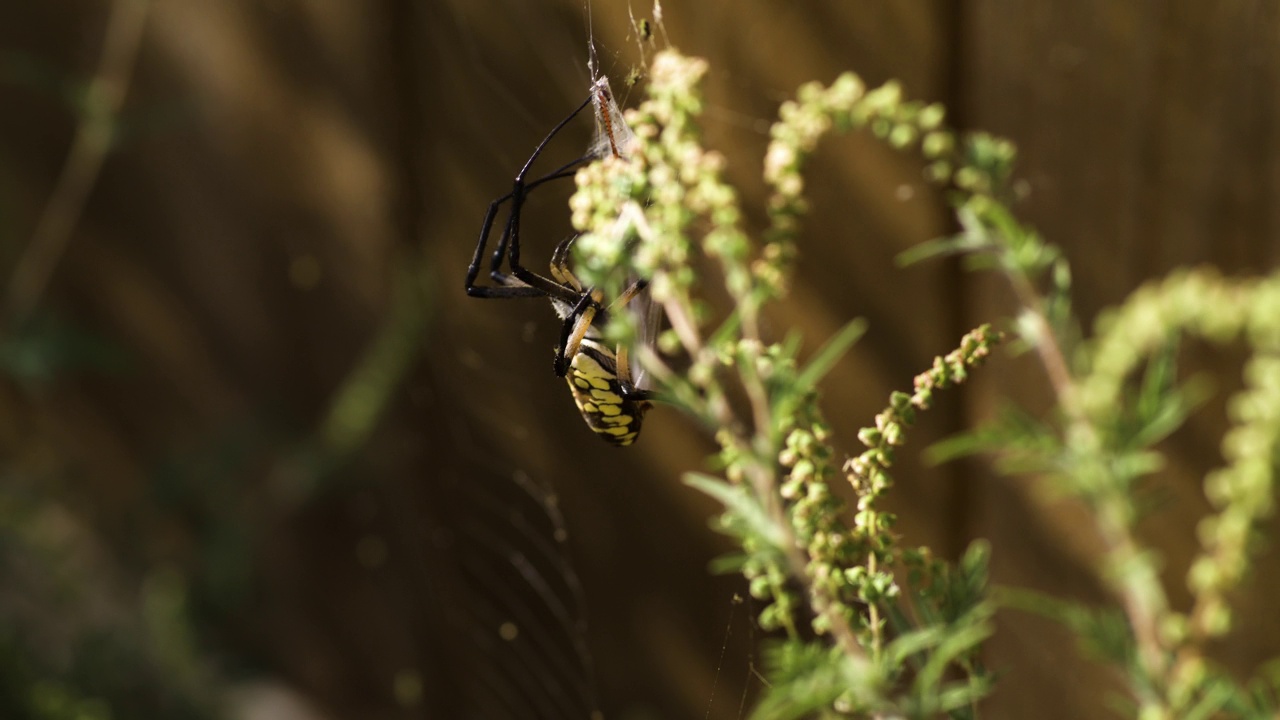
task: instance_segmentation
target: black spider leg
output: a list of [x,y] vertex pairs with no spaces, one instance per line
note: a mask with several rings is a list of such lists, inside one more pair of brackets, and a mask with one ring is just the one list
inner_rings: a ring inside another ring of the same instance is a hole
[[[512,191],[491,202],[486,212],[475,252],[468,268],[465,285],[466,293],[474,297],[499,298],[550,296],[572,303],[577,301],[576,293],[558,283],[526,269],[519,263],[519,219],[525,197],[531,190],[544,183],[571,176],[578,166],[592,159],[590,155],[577,159],[538,179],[526,182],[526,178],[534,162],[558,132],[579,113],[593,101],[590,95],[581,105],[554,127],[534,151],[514,179]],[[490,265],[490,276],[498,286],[480,286],[476,283],[487,242],[500,206],[509,201],[510,205],[508,220],[495,248]],[[504,253],[509,255],[510,276],[501,272],[501,263]]]
[[[578,166],[588,158],[580,158],[553,173],[534,181],[521,184],[519,188],[493,201],[485,216],[477,246],[467,272],[465,287],[467,294],[474,297],[493,298],[537,297],[551,295],[572,302],[577,298],[567,296],[562,288],[556,289],[548,286],[556,284],[519,266],[518,235],[518,225],[515,221],[522,207],[524,196],[532,189],[546,182],[571,176]],[[488,238],[491,233],[497,211],[507,201],[512,201],[511,214],[497,243],[489,264],[489,275],[497,286],[481,286],[476,283]],[[515,248],[512,275],[501,273],[502,258],[508,253],[509,245]],[[531,282],[527,281],[530,275],[537,278]]]
[[[546,182],[572,176],[577,167],[591,158],[584,157],[567,164],[553,173],[530,183],[524,183],[520,188],[507,196],[512,200],[506,226],[491,257],[489,274],[491,279],[499,284],[499,288],[532,289],[537,292],[513,295],[519,297],[530,294],[556,297],[567,302],[576,301],[576,293],[570,291],[558,283],[523,267],[520,261],[519,222],[524,200],[532,189]],[[500,268],[505,253],[507,257],[511,275],[503,273]]]

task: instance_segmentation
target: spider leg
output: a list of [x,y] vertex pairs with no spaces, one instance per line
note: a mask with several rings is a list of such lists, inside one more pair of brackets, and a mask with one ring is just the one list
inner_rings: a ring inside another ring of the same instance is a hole
[[[523,208],[524,198],[535,188],[547,182],[572,176],[580,165],[589,159],[584,157],[569,163],[549,174],[536,180],[524,183],[519,192],[516,189],[494,202],[499,204],[509,199],[513,202],[504,230],[492,254],[490,264],[490,274],[495,280],[499,280],[502,259],[507,253],[508,242],[513,237],[513,233],[518,233],[518,227],[513,227],[512,219],[518,216]],[[490,225],[493,219],[489,219]]]
[[628,352],[625,346],[619,345],[616,350],[615,354],[617,369],[616,371],[623,399],[638,401],[651,401],[658,395],[654,391],[637,388],[632,379]]
[[555,374],[559,377],[564,377],[567,373],[570,360],[578,354],[583,339],[591,328],[599,309],[599,292],[583,292],[573,307],[566,315],[563,322],[561,336],[553,366]]
[[[523,193],[517,194],[515,190],[491,202],[485,214],[478,242],[466,274],[465,289],[469,296],[489,298],[536,297],[548,294],[546,287],[523,281],[501,272],[501,262],[507,251],[508,242],[513,230],[512,223],[508,221],[489,262],[489,276],[498,286],[481,286],[476,283],[488,241],[499,210],[504,203],[512,202],[512,214],[518,214],[519,210],[514,203],[516,198],[523,199]],[[524,184],[524,193],[546,182],[572,176],[575,166],[581,163],[579,159],[538,180]]]
[[624,307],[629,303],[641,292],[648,286],[648,280],[644,279],[637,279],[617,298],[613,304],[619,307]]
[[551,274],[554,279],[564,285],[570,286],[581,292],[584,286],[568,266],[567,260],[570,249],[578,236],[572,235],[559,243],[554,250],[550,263]]
[[[593,101],[594,92],[571,113],[557,124],[535,149],[514,179],[511,192],[491,202],[485,214],[475,252],[468,268],[464,287],[467,294],[475,297],[498,298],[529,297],[549,295],[573,302],[577,298],[566,289],[554,282],[525,269],[519,264],[519,219],[525,197],[531,190],[544,183],[571,176],[577,167],[591,159],[589,155],[575,160],[536,180],[525,181],[533,164],[557,133]],[[510,201],[509,215],[503,231],[496,244],[490,264],[490,277],[498,286],[481,286],[476,284],[488,239],[501,206]],[[509,255],[511,277],[500,271],[503,254]]]
[[[572,303],[577,302],[580,289],[576,291],[558,282],[544,277],[525,268],[520,261],[519,227],[520,223],[520,213],[516,208],[516,203],[523,204],[523,198],[530,187],[526,186],[519,190],[513,190],[513,207],[508,220],[507,228],[501,241],[507,243],[509,272],[517,279],[525,284],[543,290],[545,294]],[[589,157],[584,157],[566,167],[575,166],[589,160]],[[580,283],[573,282],[574,288],[580,288]],[[539,183],[554,178],[548,177],[538,181]]]
[[500,284],[496,286],[482,286],[476,284],[482,259],[485,252],[485,246],[497,212],[501,205],[513,197],[510,193],[491,202],[484,218],[479,239],[465,278],[465,291],[471,297],[494,298],[537,297],[545,294],[539,289],[531,286],[508,283],[506,277],[499,273],[495,263],[491,270],[491,278]]

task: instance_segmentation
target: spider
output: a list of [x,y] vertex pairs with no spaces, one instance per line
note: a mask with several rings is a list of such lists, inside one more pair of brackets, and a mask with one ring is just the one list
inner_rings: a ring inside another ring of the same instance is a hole
[[[644,316],[642,328],[651,334],[655,316],[644,292],[647,282],[637,279],[608,307],[600,290],[584,287],[567,264],[575,234],[558,243],[550,260],[550,278],[525,268],[520,261],[520,216],[527,194],[544,184],[573,176],[577,169],[593,160],[610,155],[621,158],[633,136],[613,98],[607,78],[602,77],[593,83],[589,97],[552,129],[515,176],[512,191],[490,202],[484,217],[477,245],[466,275],[465,290],[469,296],[484,298],[548,297],[563,323],[553,365],[556,376],[565,378],[587,426],[606,442],[619,446],[630,445],[637,438],[645,412],[652,406],[653,392],[639,387],[644,379],[642,370],[632,368],[625,347],[610,348],[600,333],[611,309],[625,307]],[[594,105],[598,133],[587,154],[535,179],[529,179],[531,167],[553,138],[588,105]],[[488,240],[502,205],[510,204],[506,219],[489,260],[490,286],[477,283]],[[509,270],[503,272],[504,257]]]

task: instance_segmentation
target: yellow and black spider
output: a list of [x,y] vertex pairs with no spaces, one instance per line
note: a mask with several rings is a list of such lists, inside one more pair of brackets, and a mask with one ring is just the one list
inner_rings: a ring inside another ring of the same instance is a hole
[[[485,214],[475,252],[467,271],[465,289],[469,296],[484,298],[548,297],[563,324],[553,367],[556,375],[566,379],[578,408],[588,426],[604,440],[618,446],[630,445],[638,436],[645,412],[651,407],[652,392],[642,387],[644,372],[632,366],[624,347],[611,348],[600,333],[610,310],[626,308],[641,315],[652,315],[643,280],[636,280],[608,307],[600,290],[585,287],[567,265],[574,235],[559,243],[552,254],[549,278],[527,269],[520,262],[520,215],[527,194],[545,183],[572,176],[580,166],[606,155],[622,157],[633,136],[613,99],[606,77],[594,82],[589,97],[547,135],[515,177],[512,191],[492,201]],[[588,105],[594,105],[598,134],[587,154],[537,179],[528,179],[533,164],[554,137]],[[489,259],[489,276],[494,285],[476,284],[498,210],[509,202],[509,208],[503,228]],[[646,316],[642,321],[642,330],[652,329],[652,321]]]

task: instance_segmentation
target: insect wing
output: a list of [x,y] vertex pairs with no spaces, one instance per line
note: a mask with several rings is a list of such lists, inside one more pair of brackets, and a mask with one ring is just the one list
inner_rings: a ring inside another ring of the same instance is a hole
[[[644,289],[627,304],[627,311],[631,313],[637,333],[635,345],[637,349],[644,347],[655,348],[662,314],[661,309],[650,297],[647,289]],[[639,359],[640,352],[631,352],[628,357],[629,373],[634,387],[639,390],[652,390],[652,385],[649,376]]]

